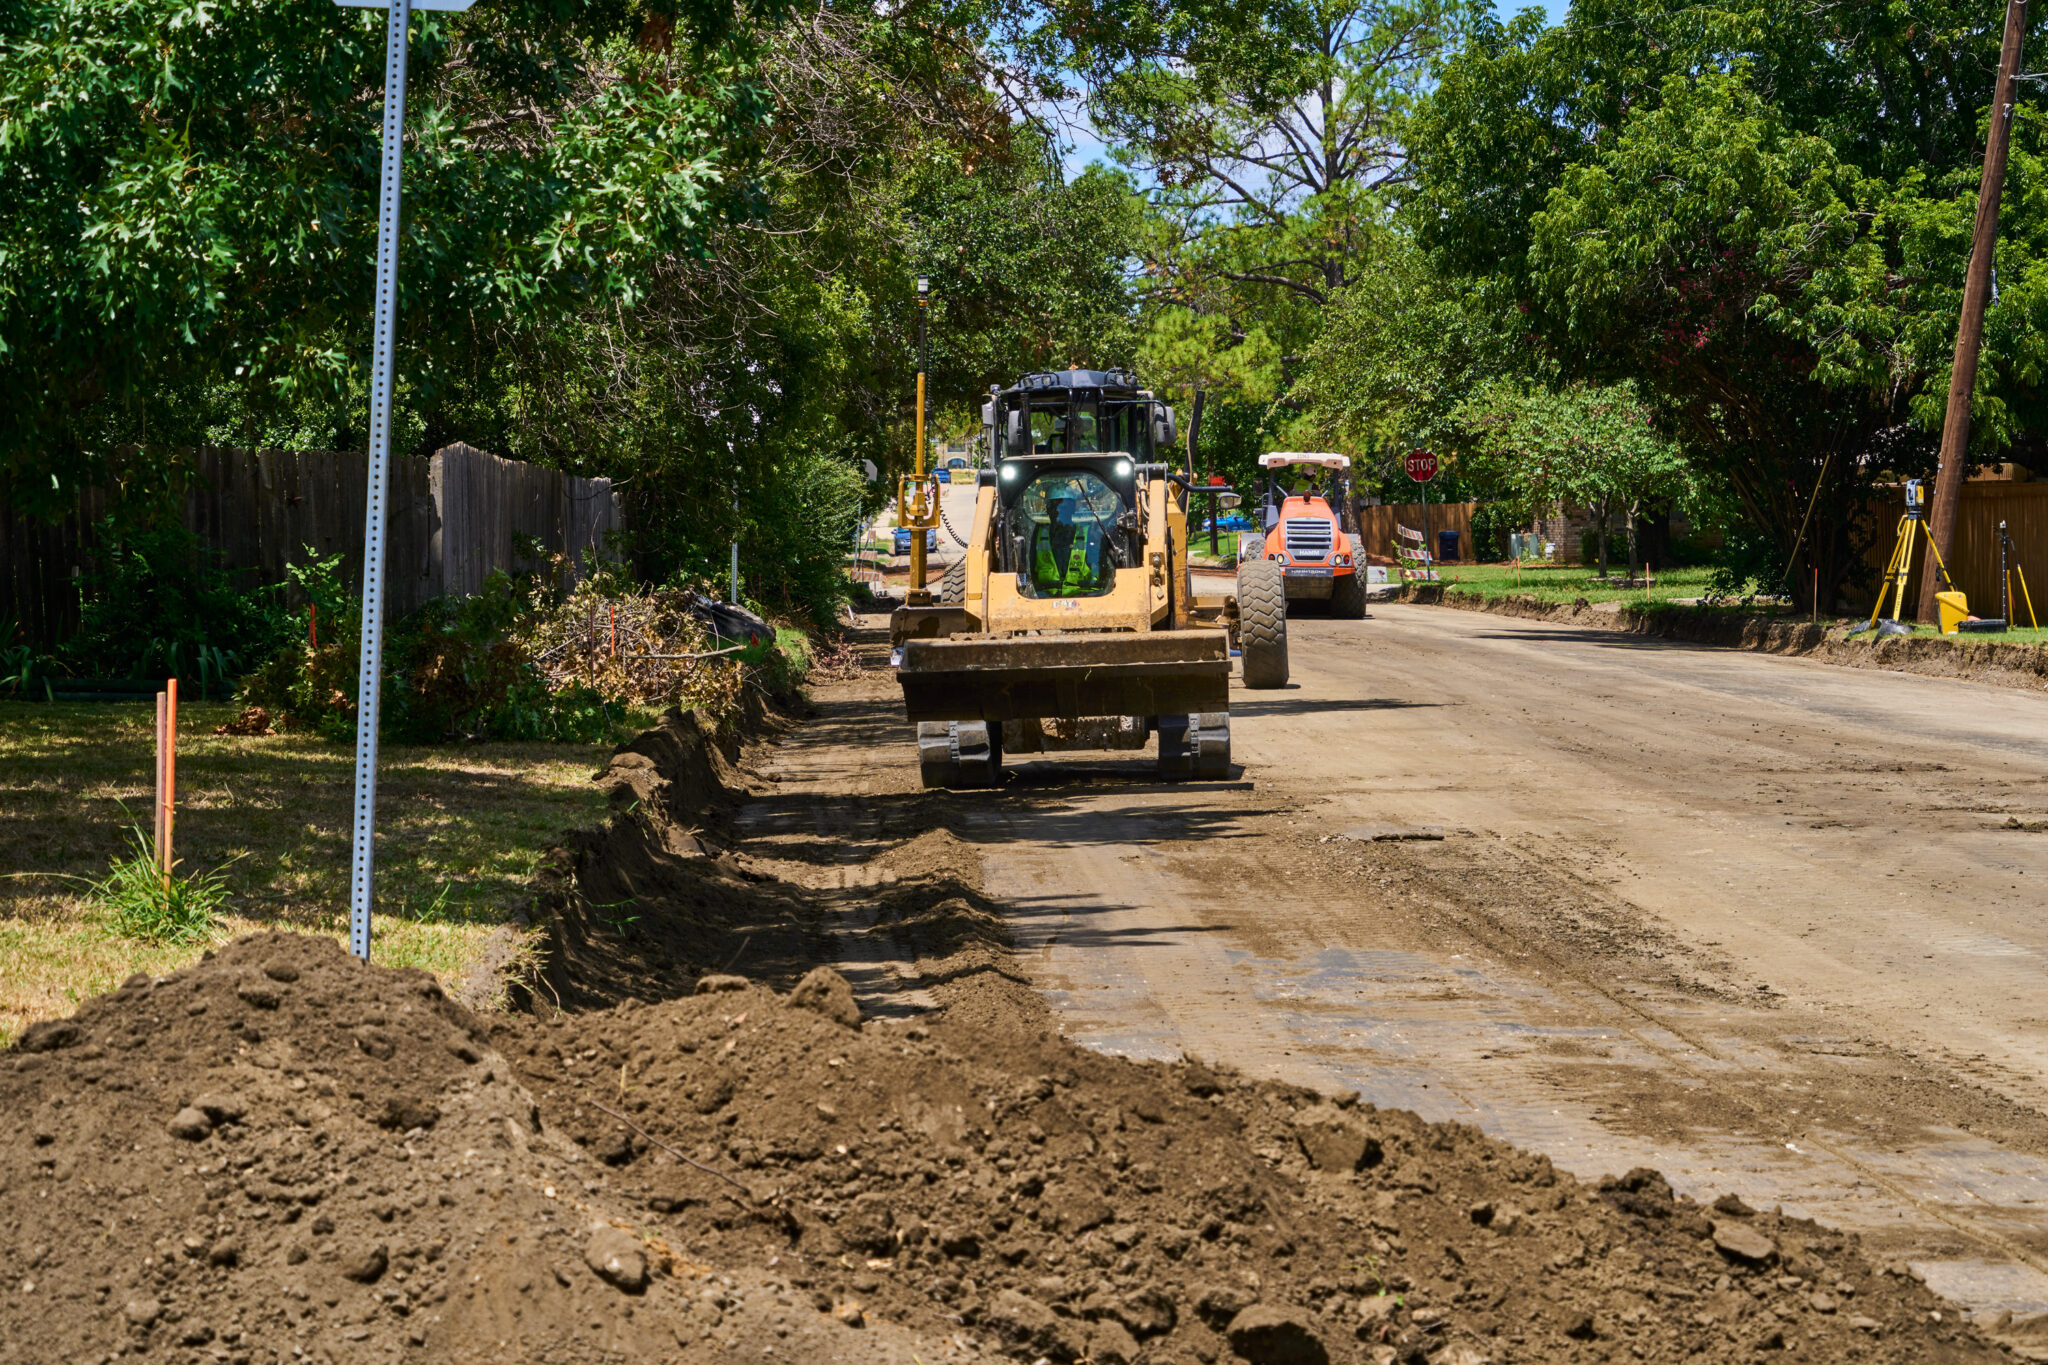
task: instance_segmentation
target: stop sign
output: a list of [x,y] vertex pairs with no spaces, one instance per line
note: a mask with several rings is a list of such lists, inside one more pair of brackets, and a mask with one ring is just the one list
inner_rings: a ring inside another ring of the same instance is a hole
[[1432,452],[1417,450],[1409,453],[1405,460],[1405,467],[1408,477],[1417,482],[1426,482],[1434,478],[1438,471],[1438,457]]

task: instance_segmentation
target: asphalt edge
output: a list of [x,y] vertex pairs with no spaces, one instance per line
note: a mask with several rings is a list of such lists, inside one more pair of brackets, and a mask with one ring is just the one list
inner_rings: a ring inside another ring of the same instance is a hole
[[1447,584],[1404,584],[1399,601],[1710,646],[1803,658],[1838,666],[1873,669],[1966,681],[2032,692],[2048,689],[2048,649],[1989,640],[1952,641],[1922,636],[1849,637],[1849,625],[1671,607],[1644,609],[1617,603],[1550,603],[1522,594],[1490,599],[1447,591]]

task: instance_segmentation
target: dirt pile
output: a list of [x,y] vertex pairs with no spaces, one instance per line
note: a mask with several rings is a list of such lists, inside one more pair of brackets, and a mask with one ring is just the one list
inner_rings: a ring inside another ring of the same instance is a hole
[[1142,1064],[1082,1051],[1041,1032],[951,1021],[851,1027],[729,976],[693,999],[497,1028],[493,1035],[554,1126],[594,1155],[684,1255],[711,1263],[774,1263],[817,1307],[894,1320],[933,1337],[956,1332],[1029,1360],[1445,1361],[1729,1359],[1784,1349],[1807,1361],[1998,1359],[1921,1285],[1864,1263],[1851,1240],[1778,1215],[1676,1200],[1662,1177],[1644,1170],[1594,1189],[1477,1132],[1191,1065]]
[[685,1000],[481,1023],[421,974],[357,965],[328,940],[269,935],[242,941],[165,980],[135,979],[66,1020],[35,1025],[0,1061],[0,1335],[10,1359],[37,1361],[525,1360],[1043,1358],[1060,1361],[1449,1361],[1723,1359],[1783,1348],[1806,1360],[1969,1361],[1999,1356],[1913,1281],[1872,1270],[1845,1239],[1765,1213],[1694,1207],[1647,1172],[1596,1190],[1476,1133],[1189,1065],[1145,1065],[1080,1051],[1041,1031],[1026,1008],[950,1009],[925,1022],[859,1022],[845,981],[824,970],[785,996],[728,975]]
[[[241,941],[167,979],[136,978],[67,1019],[32,1026],[0,1063],[0,1358],[13,1362],[104,1362],[119,1358],[222,1362],[409,1360],[583,1362],[672,1358],[687,1324],[724,1317],[726,1336],[702,1357],[761,1356],[765,1344],[805,1359],[809,1337],[846,1331],[805,1307],[794,1323],[775,1324],[773,1294],[751,1273],[717,1276],[672,1257],[651,1231],[603,1202],[597,1164],[547,1131],[531,1099],[470,1016],[423,973],[362,967],[330,940],[270,934]],[[898,1359],[895,1337],[877,1337],[869,1358]]]

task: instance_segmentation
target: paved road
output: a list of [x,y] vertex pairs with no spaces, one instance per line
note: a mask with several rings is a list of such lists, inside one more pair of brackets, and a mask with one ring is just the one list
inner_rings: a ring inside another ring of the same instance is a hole
[[1079,1040],[1133,1054],[1192,1053],[1482,1126],[1590,1175],[1653,1163],[1699,1194],[1733,1191],[1861,1230],[1979,1309],[2048,1310],[2048,912],[2048,697],[1423,607],[1381,606],[1367,622],[1294,621],[1291,688],[1233,696],[1242,783],[1161,788],[1137,760],[1019,761],[1005,792],[962,799],[961,822],[1041,984]]

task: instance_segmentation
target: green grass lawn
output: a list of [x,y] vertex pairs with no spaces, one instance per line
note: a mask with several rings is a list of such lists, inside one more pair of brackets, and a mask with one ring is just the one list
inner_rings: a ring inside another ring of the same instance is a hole
[[[204,946],[168,947],[118,937],[88,898],[86,882],[105,876],[111,857],[129,852],[129,825],[149,826],[153,787],[153,708],[148,704],[47,704],[0,702],[0,1046],[30,1020],[61,1013],[137,971],[160,974],[195,958]],[[529,901],[528,884],[543,851],[567,829],[601,820],[606,800],[591,778],[610,751],[607,745],[502,743],[451,747],[383,746],[380,767],[374,960],[429,969],[458,990],[488,934]],[[346,937],[353,750],[312,736],[216,737],[210,732],[239,709],[224,703],[187,703],[181,709],[175,854],[187,872],[221,868],[230,892],[222,937],[279,926]]]
[[1234,568],[1238,559],[1238,536],[1251,533],[1233,531],[1219,531],[1216,538],[1217,552],[1213,557],[1209,551],[1209,538],[1206,529],[1197,529],[1191,531],[1190,562],[1199,565],[1226,565]]
[[[1574,567],[1525,567],[1519,570],[1511,565],[1450,565],[1439,566],[1439,575],[1449,586],[1446,591],[1492,599],[1514,596],[1530,597],[1548,603],[1569,603],[1583,597],[1591,603],[1618,601],[1636,605],[1707,596],[1714,571],[1710,568],[1682,568],[1657,571],[1653,588],[1625,589],[1593,583],[1597,569]],[[1625,564],[1613,567],[1614,577],[1626,576]]]

